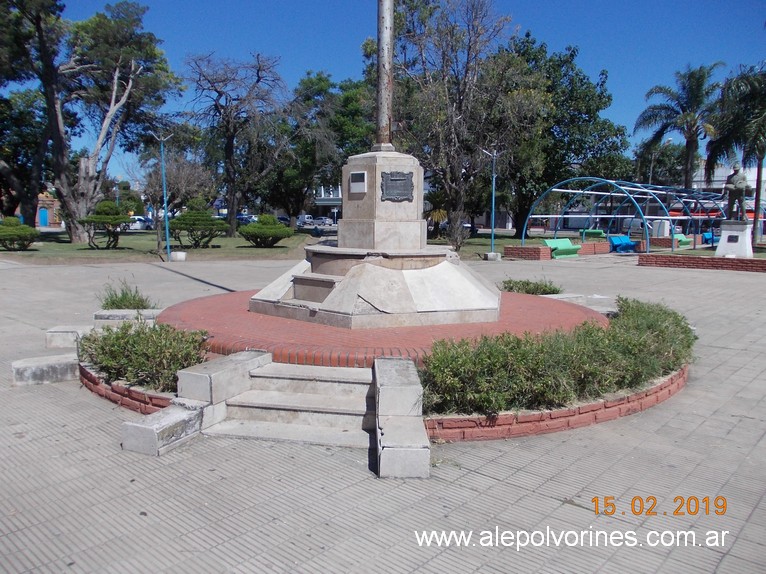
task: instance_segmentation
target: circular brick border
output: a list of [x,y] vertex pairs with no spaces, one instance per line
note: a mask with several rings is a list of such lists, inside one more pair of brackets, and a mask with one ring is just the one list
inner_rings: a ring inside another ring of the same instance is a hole
[[442,417],[425,417],[426,430],[431,440],[439,442],[452,442],[478,440],[493,440],[547,433],[583,427],[640,412],[668,399],[684,387],[688,378],[688,364],[651,386],[640,391],[611,393],[594,402],[553,410],[508,412],[492,417],[466,416],[457,415]]
[[147,391],[140,387],[122,385],[116,382],[107,383],[95,372],[91,370],[92,366],[80,362],[79,366],[80,382],[90,391],[118,405],[143,414],[150,414],[158,411],[170,405],[171,400],[176,397],[170,393],[158,393]]

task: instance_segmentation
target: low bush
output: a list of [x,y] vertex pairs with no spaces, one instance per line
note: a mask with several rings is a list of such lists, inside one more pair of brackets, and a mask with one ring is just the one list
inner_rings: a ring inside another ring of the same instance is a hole
[[102,309],[108,310],[113,309],[133,309],[138,310],[155,308],[157,304],[147,297],[140,293],[137,287],[130,287],[125,279],[121,279],[118,288],[110,284],[106,285],[103,292],[99,296]]
[[33,227],[22,224],[17,217],[9,216],[3,219],[0,223],[0,246],[9,251],[20,251],[27,250],[35,240],[39,238],[40,232]]
[[272,247],[277,244],[280,240],[292,236],[294,232],[293,229],[280,223],[276,217],[269,215],[259,215],[259,221],[240,227],[238,231],[241,236],[256,247]]
[[106,327],[100,332],[95,331],[83,337],[80,341],[78,352],[80,360],[86,361],[94,365],[110,383],[116,380],[124,380],[129,384],[134,384],[160,391],[177,392],[177,371],[201,363],[204,359],[204,343],[206,336],[205,331],[184,331],[165,324],[148,325],[144,320],[135,323],[127,322],[117,327]]
[[424,410],[429,413],[450,413],[495,415],[501,411],[556,408],[582,400],[594,399],[615,390],[640,388],[653,379],[678,369],[692,360],[695,335],[683,316],[661,305],[619,298],[617,315],[606,329],[592,322],[580,325],[569,333],[558,331],[537,336],[529,334],[521,336],[506,334],[495,337],[484,337],[477,342],[465,341],[437,341],[424,361],[421,377],[424,387]]
[[536,295],[543,295],[558,294],[562,292],[561,288],[553,283],[549,280],[539,280],[535,281],[529,280],[517,280],[509,279],[504,281],[501,286],[502,290],[504,291]]

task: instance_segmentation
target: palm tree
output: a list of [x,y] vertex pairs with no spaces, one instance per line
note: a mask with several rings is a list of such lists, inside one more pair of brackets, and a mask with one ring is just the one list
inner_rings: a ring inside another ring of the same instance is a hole
[[763,164],[766,153],[766,70],[763,65],[759,68],[751,67],[743,69],[737,76],[726,81],[719,102],[719,113],[716,119],[717,130],[715,136],[707,145],[707,159],[705,173],[706,180],[710,181],[716,166],[724,160],[733,158],[736,149],[742,151],[741,163],[745,166],[756,166],[755,211],[753,225],[753,240],[758,238],[763,168]]
[[713,127],[710,119],[715,111],[714,95],[719,91],[720,83],[710,81],[714,70],[723,65],[720,61],[711,65],[694,68],[689,67],[683,72],[676,72],[676,89],[661,85],[654,86],[646,94],[647,100],[655,96],[663,97],[665,102],[650,105],[639,115],[634,128],[634,134],[641,129],[656,129],[646,144],[651,147],[658,146],[668,132],[679,132],[685,140],[684,186],[689,190],[692,186],[692,180],[696,168],[695,164],[699,146],[699,140],[713,134]]

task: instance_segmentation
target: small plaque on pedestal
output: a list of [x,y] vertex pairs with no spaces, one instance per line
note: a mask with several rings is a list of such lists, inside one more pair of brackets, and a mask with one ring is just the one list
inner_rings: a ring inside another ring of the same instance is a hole
[[753,258],[752,237],[752,224],[748,221],[725,220],[721,222],[721,234],[716,251],[716,257]]

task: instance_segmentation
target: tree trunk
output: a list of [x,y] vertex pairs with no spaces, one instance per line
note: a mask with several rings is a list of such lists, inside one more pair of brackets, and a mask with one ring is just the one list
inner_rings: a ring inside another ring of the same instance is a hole
[[695,160],[698,147],[697,139],[695,134],[695,138],[686,140],[685,151],[686,149],[686,157],[684,173],[684,185],[685,189],[692,189],[693,178],[695,170]]

